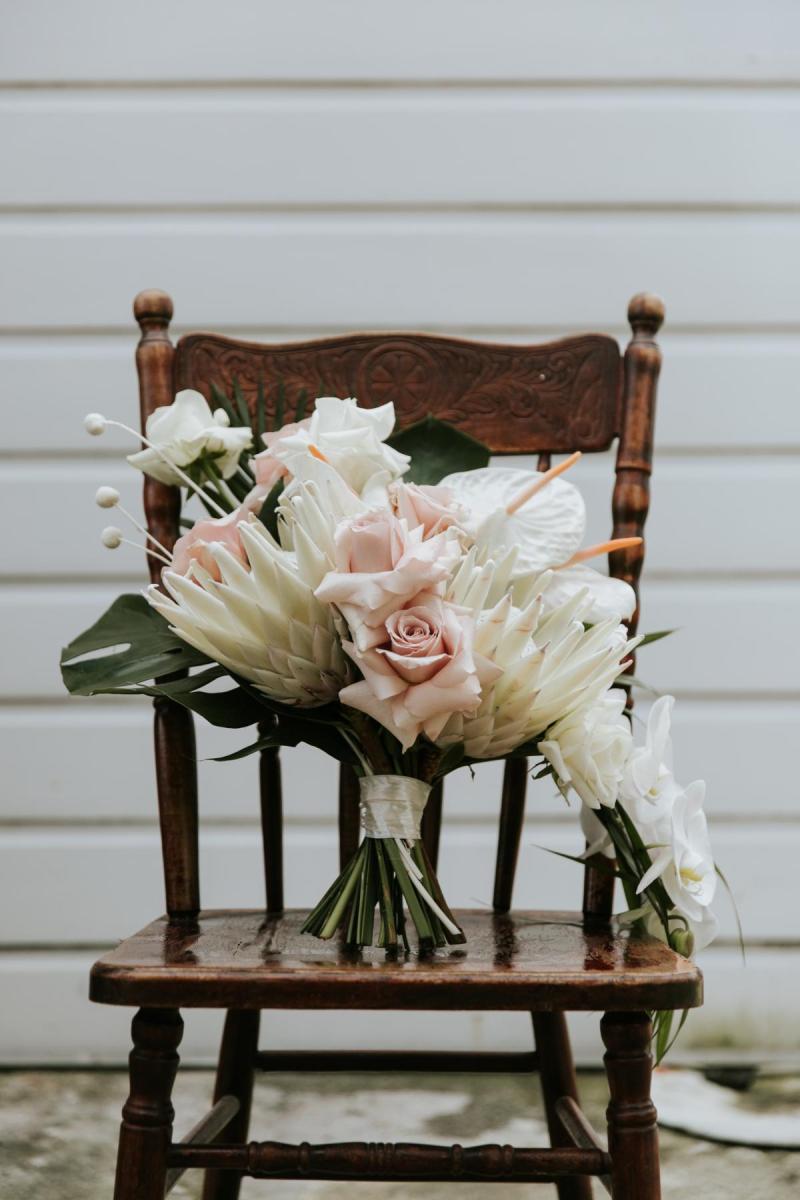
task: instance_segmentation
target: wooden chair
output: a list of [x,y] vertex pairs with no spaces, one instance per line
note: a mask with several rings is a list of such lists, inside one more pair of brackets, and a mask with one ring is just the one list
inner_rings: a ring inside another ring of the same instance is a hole
[[[155,703],[155,747],[167,914],[102,958],[92,970],[91,998],[99,1003],[134,1006],[129,1097],[122,1111],[115,1200],[159,1200],[187,1168],[206,1168],[204,1200],[234,1200],[243,1176],[355,1180],[555,1182],[561,1200],[591,1198],[591,1176],[598,1177],[617,1200],[656,1200],[660,1195],[656,1116],[650,1097],[650,1010],[691,1007],[701,1003],[701,973],[658,941],[633,934],[610,920],[613,880],[589,864],[585,873],[583,914],[509,912],[525,802],[526,763],[508,762],[502,791],[493,911],[460,913],[468,944],[430,954],[392,957],[377,948],[358,952],[299,933],[304,914],[283,908],[281,779],[277,752],[261,754],[260,786],[267,907],[257,911],[201,911],[198,872],[198,817],[192,717],[185,710],[159,699]],[[402,426],[434,412],[484,441],[498,454],[536,453],[544,470],[553,452],[604,451],[619,439],[613,495],[613,536],[641,535],[648,509],[655,392],[661,356],[654,339],[664,310],[658,298],[639,294],[628,307],[633,336],[623,357],[611,336],[583,335],[536,346],[498,345],[416,334],[357,334],[298,344],[259,345],[203,333],[187,335],[174,346],[167,335],[173,304],[162,291],[145,291],[134,302],[142,337],[137,352],[142,420],[185,387],[209,394],[212,382],[229,391],[235,378],[252,408],[260,381],[282,380],[289,400],[300,392],[357,396],[363,405],[393,400]],[[254,1069],[270,1070],[535,1071],[541,1078],[552,1147],[247,1142]],[[259,1052],[257,1039],[261,1009],[495,1010],[531,1012],[536,1050],[524,1053]],[[182,1031],[181,1007],[227,1010],[212,1109],[182,1142],[173,1142],[171,1094]],[[577,1010],[605,1012],[601,1024],[610,1094],[607,1151],[580,1110],[564,1013]],[[169,546],[178,534],[179,492],[147,478],[144,490],[146,515],[154,536]],[[341,861],[353,853],[358,837],[355,778],[343,770],[338,794]],[[638,549],[617,554],[610,569],[636,587],[644,554]],[[442,791],[428,805],[423,833],[432,859],[437,859]]]

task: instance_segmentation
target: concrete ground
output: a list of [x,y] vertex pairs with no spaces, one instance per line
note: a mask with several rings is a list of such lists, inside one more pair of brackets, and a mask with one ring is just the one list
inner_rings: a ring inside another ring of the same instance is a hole
[[[260,1076],[254,1103],[253,1137],[283,1140],[410,1140],[547,1144],[537,1086],[526,1076],[439,1076],[434,1082],[415,1075],[394,1075],[391,1087],[375,1076]],[[19,1071],[0,1074],[0,1197],[12,1200],[111,1200],[119,1110],[126,1094],[126,1076],[116,1072],[67,1071],[51,1072]],[[717,1145],[663,1130],[662,1134],[663,1200],[717,1200],[789,1199],[800,1195],[800,1154]],[[460,1200],[491,1200],[502,1195],[555,1195],[554,1189],[518,1186],[509,1193],[503,1185],[464,1184],[455,1191],[447,1184],[362,1184],[357,1194],[379,1200],[447,1197]],[[348,1183],[244,1181],[241,1200],[304,1200],[308,1197],[352,1200],[353,1185]],[[175,1088],[176,1136],[181,1136],[207,1109],[213,1079],[207,1071],[182,1071]],[[800,1082],[796,1079],[761,1080],[743,1102],[759,1110],[800,1102]],[[602,1129],[606,1094],[604,1077],[586,1074],[581,1081],[584,1104],[597,1129]],[[200,1178],[187,1174],[171,1194],[176,1197],[199,1197]],[[606,1195],[597,1184],[595,1195]]]

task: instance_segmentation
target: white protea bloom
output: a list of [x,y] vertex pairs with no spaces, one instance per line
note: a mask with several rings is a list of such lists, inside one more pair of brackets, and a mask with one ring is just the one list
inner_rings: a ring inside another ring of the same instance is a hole
[[209,457],[223,478],[228,479],[237,468],[242,451],[252,444],[252,430],[248,427],[230,427],[228,415],[221,408],[213,412],[202,394],[189,388],[177,393],[172,404],[158,408],[149,416],[146,424],[147,448],[128,456],[127,462],[167,485],[179,486],[185,482],[183,472],[174,468],[184,468],[204,456]]
[[458,572],[452,585],[465,607],[473,606],[476,621],[475,650],[504,670],[501,678],[483,692],[479,708],[473,716],[453,715],[437,741],[443,747],[463,740],[467,758],[493,758],[505,755],[521,744],[544,733],[550,726],[579,708],[597,702],[625,667],[625,656],[637,641],[627,641],[625,631],[613,617],[587,630],[583,622],[590,602],[586,592],[575,595],[567,604],[547,612],[542,591],[520,609],[507,594],[490,609],[482,609],[483,593],[492,589],[491,564],[473,570],[473,578],[467,585]]
[[223,544],[212,542],[207,546],[218,567],[220,580],[195,563],[185,576],[166,569],[162,577],[168,596],[152,585],[145,595],[183,639],[278,702],[305,707],[316,706],[334,700],[351,675],[340,641],[340,620],[330,606],[315,599],[312,580],[321,568],[322,553],[308,545],[301,531],[296,555],[281,548],[258,521],[243,521],[238,528],[247,563],[234,556]]

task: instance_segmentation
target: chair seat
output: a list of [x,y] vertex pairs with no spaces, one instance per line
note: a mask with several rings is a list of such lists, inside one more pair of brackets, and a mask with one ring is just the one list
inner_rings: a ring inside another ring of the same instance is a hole
[[150,1007],[299,1008],[460,1010],[500,1008],[533,1011],[679,1009],[702,1003],[702,976],[697,967],[654,938],[639,935],[613,922],[586,923],[581,913],[522,911],[501,915],[485,911],[461,911],[456,914],[468,942],[423,954],[349,949],[336,940],[324,942],[300,931],[308,912],[293,910],[268,915],[262,910],[208,910],[187,923],[160,918],[104,956],[92,968],[90,998],[99,1003]]

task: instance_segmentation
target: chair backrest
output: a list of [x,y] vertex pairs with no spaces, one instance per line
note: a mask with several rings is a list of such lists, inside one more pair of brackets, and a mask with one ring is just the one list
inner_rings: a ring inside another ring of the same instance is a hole
[[[663,303],[653,295],[637,294],[627,309],[633,335],[623,356],[612,337],[588,333],[538,345],[495,344],[413,333],[355,334],[308,342],[271,345],[193,332],[172,345],[167,332],[174,308],[166,293],[153,290],[140,293],[133,306],[142,334],[137,350],[142,426],[154,408],[171,403],[177,390],[193,387],[211,399],[214,385],[229,395],[236,386],[253,416],[263,403],[269,429],[279,401],[290,414],[301,395],[355,395],[363,406],[393,401],[401,428],[431,413],[482,440],[495,454],[537,454],[539,470],[548,469],[552,453],[605,451],[618,439],[612,506],[614,538],[642,535],[648,511],[656,387],[661,358],[655,337],[664,317]],[[191,714],[169,701],[155,701],[155,754],[168,914],[174,918],[193,917],[199,909],[198,829],[194,734]],[[524,759],[506,763],[501,801],[494,897],[495,911],[509,910],[523,821],[527,772]],[[282,805],[279,758],[275,750],[261,754],[260,785],[268,911],[283,908]],[[169,547],[179,535],[180,493],[146,477],[143,500],[149,530]],[[340,856],[343,862],[357,846],[357,782],[350,768],[340,772],[339,801]],[[589,863],[585,871],[584,912],[602,917],[611,911],[614,877]],[[610,555],[610,572],[638,589],[644,546]],[[427,805],[422,832],[433,861],[437,857],[442,803],[442,787],[437,788]],[[157,581],[159,567],[150,559],[151,577]],[[635,632],[639,605],[629,625]]]

